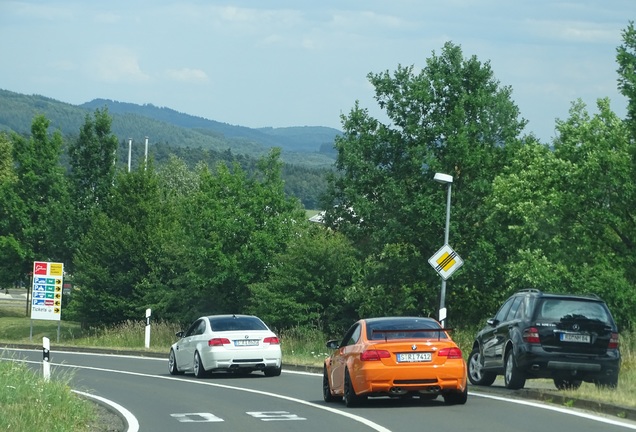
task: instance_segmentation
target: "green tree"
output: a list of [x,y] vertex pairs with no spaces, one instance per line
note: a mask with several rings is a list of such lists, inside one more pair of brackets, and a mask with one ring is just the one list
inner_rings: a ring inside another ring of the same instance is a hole
[[[449,308],[458,307],[455,317],[470,318],[475,305],[465,300],[483,297],[483,290],[498,289],[495,271],[470,262],[487,254],[479,248],[488,243],[483,237],[482,224],[487,215],[483,211],[483,203],[492,191],[492,181],[519,147],[518,136],[526,124],[512,100],[510,87],[501,87],[488,63],[481,63],[476,57],[464,58],[460,47],[447,42],[438,57],[434,52],[417,75],[412,67],[400,67],[393,73],[368,74],[379,105],[385,111],[391,123],[384,125],[357,104],[343,120],[343,135],[336,139],[338,172],[331,176],[325,202],[328,225],[345,233],[367,257],[365,262],[369,269],[362,284],[399,298],[401,293],[405,301],[394,306],[393,314],[416,310],[436,315],[439,278],[426,261],[444,243],[445,189],[432,181],[435,172],[443,172],[454,176],[451,234],[451,243],[465,259],[465,267],[449,284],[457,294]],[[393,268],[399,268],[399,281],[386,278],[390,271],[381,270],[390,256]]]
[[256,170],[250,177],[237,163],[231,166],[221,163],[213,170],[199,166],[196,187],[186,194],[173,194],[174,214],[164,217],[160,237],[156,237],[156,251],[162,251],[151,262],[152,269],[145,283],[148,303],[160,316],[181,321],[188,321],[199,315],[214,313],[239,313],[245,310],[250,301],[249,285],[265,279],[275,255],[284,251],[297,230],[297,221],[304,219],[304,214],[297,201],[286,197],[280,174],[279,150],[274,150],[259,162]]
[[13,145],[13,158],[16,176],[15,191],[21,202],[19,206],[14,207],[17,224],[13,227],[15,240],[19,243],[25,258],[19,270],[24,274],[32,270],[33,260],[53,260],[68,263],[70,259],[70,252],[67,245],[66,233],[68,228],[69,208],[68,187],[60,161],[63,144],[61,133],[57,131],[50,135],[48,131],[51,122],[40,114],[32,120],[31,137],[27,139],[16,134],[12,135]]
[[616,56],[618,67],[617,71],[619,75],[618,82],[618,90],[628,99],[627,112],[627,117],[633,136],[636,136],[636,30],[634,27],[634,22],[630,21],[626,29],[622,32],[623,44],[618,47]]
[[330,334],[341,334],[357,317],[351,299],[347,298],[347,291],[351,286],[359,267],[355,250],[347,239],[339,233],[315,226],[311,226],[300,230],[300,235],[290,243],[289,248],[272,258],[267,278],[261,282],[250,284],[251,298],[248,311],[261,317],[270,325],[279,329],[286,329],[298,326],[319,328]]
[[84,123],[81,128],[78,139],[69,147],[69,154],[72,170],[70,175],[74,188],[74,198],[78,203],[79,208],[91,207],[105,201],[109,194],[115,177],[115,154],[118,144],[117,137],[111,133],[112,118],[108,115],[108,111],[105,107],[102,111],[97,109],[92,117],[87,114]]
[[93,219],[94,212],[106,203],[114,181],[115,173],[116,150],[118,145],[117,137],[111,133],[112,119],[105,108],[101,110],[97,109],[92,117],[87,114],[84,123],[80,129],[79,136],[70,146],[68,151],[70,166],[71,193],[73,201],[73,229],[67,233],[70,240],[76,246],[82,237],[89,229]]
[[1,288],[23,279],[24,249],[15,236],[21,229],[19,216],[23,213],[22,203],[16,192],[17,178],[13,164],[13,155],[12,142],[5,133],[0,133],[0,254],[3,258],[0,263],[0,280],[4,281]]
[[500,231],[493,239],[502,261],[501,271],[505,276],[507,290],[502,295],[523,288],[537,288],[550,292],[596,293],[607,301],[621,326],[631,326],[636,308],[635,294],[634,245],[635,231],[633,209],[635,188],[633,181],[633,145],[627,126],[609,109],[609,99],[600,99],[597,104],[598,113],[591,117],[582,101],[573,103],[568,120],[557,122],[557,135],[553,150],[538,143],[525,145],[511,164],[494,182],[494,192],[486,207],[490,213],[485,225],[487,232]]
[[563,251],[564,244],[568,239],[567,233],[562,231],[562,215],[564,202],[563,185],[572,169],[572,165],[566,161],[559,159],[550,148],[538,142],[527,142],[510,164],[493,182],[493,193],[486,203],[485,208],[489,214],[483,225],[484,231],[490,236],[492,248],[498,263],[496,270],[503,275],[504,282],[488,310],[494,314],[493,308],[514,291],[525,288],[537,288],[549,291],[562,291],[564,273],[561,260],[552,262],[552,251]]
[[575,250],[570,247],[567,261],[575,282],[571,290],[589,290],[602,296],[610,302],[623,324],[633,321],[636,304],[636,214],[633,206],[636,201],[636,185],[633,181],[636,177],[636,144],[629,131],[628,126],[611,111],[609,99],[600,99],[597,103],[598,114],[590,117],[582,101],[574,103],[567,120],[557,122],[559,137],[555,142],[555,155],[571,164],[572,169],[563,183],[565,199],[562,206],[563,216],[562,230],[576,246]]
[[158,254],[152,249],[156,244],[157,219],[162,212],[157,176],[151,163],[147,168],[143,166],[130,173],[118,172],[112,192],[100,210],[93,212],[93,221],[87,233],[81,240],[75,256],[75,268],[74,281],[77,288],[67,310],[67,317],[78,320],[89,326],[117,323],[129,319],[142,319],[147,307],[144,281],[150,272],[150,258]]

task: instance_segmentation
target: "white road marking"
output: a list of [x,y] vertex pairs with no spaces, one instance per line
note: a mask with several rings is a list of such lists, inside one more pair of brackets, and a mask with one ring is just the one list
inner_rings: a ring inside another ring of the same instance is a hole
[[170,414],[172,418],[176,418],[179,422],[188,423],[215,422],[223,422],[224,420],[210,413],[180,413],[182,414],[176,413],[178,414]]
[[301,420],[306,420],[308,419],[290,413],[286,411],[267,411],[265,412],[246,412],[246,414],[250,415],[263,421],[287,421],[294,420],[292,421]]
[[636,430],[636,425],[614,419],[603,417],[593,414],[552,405],[548,405],[535,402],[517,399],[513,399],[487,394],[475,392],[469,392],[470,395],[485,398],[534,407],[553,411],[574,416],[596,421],[612,425],[625,427],[629,429]]
[[83,396],[89,398],[97,400],[103,403],[108,405],[119,412],[125,419],[128,425],[127,432],[138,432],[139,428],[139,424],[135,416],[129,411],[124,407],[111,400],[95,395],[80,391],[76,390],[71,390],[75,393]]

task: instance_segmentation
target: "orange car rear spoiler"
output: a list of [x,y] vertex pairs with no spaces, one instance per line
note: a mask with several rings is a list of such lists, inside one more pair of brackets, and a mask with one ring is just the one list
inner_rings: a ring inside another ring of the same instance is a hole
[[451,328],[439,328],[437,329],[427,328],[425,329],[371,329],[372,335],[377,334],[384,334],[385,341],[387,341],[387,333],[416,333],[425,332],[427,333],[434,332],[438,333],[438,340],[441,339],[441,332],[449,332],[454,330]]

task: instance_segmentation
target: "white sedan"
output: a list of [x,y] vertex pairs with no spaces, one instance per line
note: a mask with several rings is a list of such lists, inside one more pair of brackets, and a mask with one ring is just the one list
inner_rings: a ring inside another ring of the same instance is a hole
[[279,338],[267,326],[262,320],[255,316],[245,315],[216,315],[202,317],[193,322],[187,331],[175,333],[179,340],[171,346],[169,357],[169,373],[174,375],[192,372],[198,378],[204,377],[208,372],[222,371],[242,373],[249,373],[256,370],[263,371],[266,376],[280,376],[282,368],[282,356]]

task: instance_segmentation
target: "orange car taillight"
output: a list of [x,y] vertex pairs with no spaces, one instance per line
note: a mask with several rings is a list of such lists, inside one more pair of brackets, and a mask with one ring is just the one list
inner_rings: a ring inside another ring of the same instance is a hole
[[266,337],[265,339],[264,337],[263,343],[274,344],[280,344],[280,340],[276,337]]
[[438,352],[438,356],[446,357],[450,359],[458,359],[462,358],[462,353],[461,349],[453,347],[451,348],[443,348]]
[[608,346],[608,349],[618,349],[619,347],[619,334],[617,333],[612,333],[611,336]]
[[222,346],[230,343],[229,339],[225,338],[213,338],[208,341],[208,346],[212,347],[213,346]]
[[382,358],[390,358],[391,356],[388,350],[367,350],[363,352],[362,352],[360,356],[360,360],[363,361],[378,361]]
[[538,329],[534,327],[530,327],[525,329],[522,336],[523,340],[527,343],[536,344],[540,344]]

